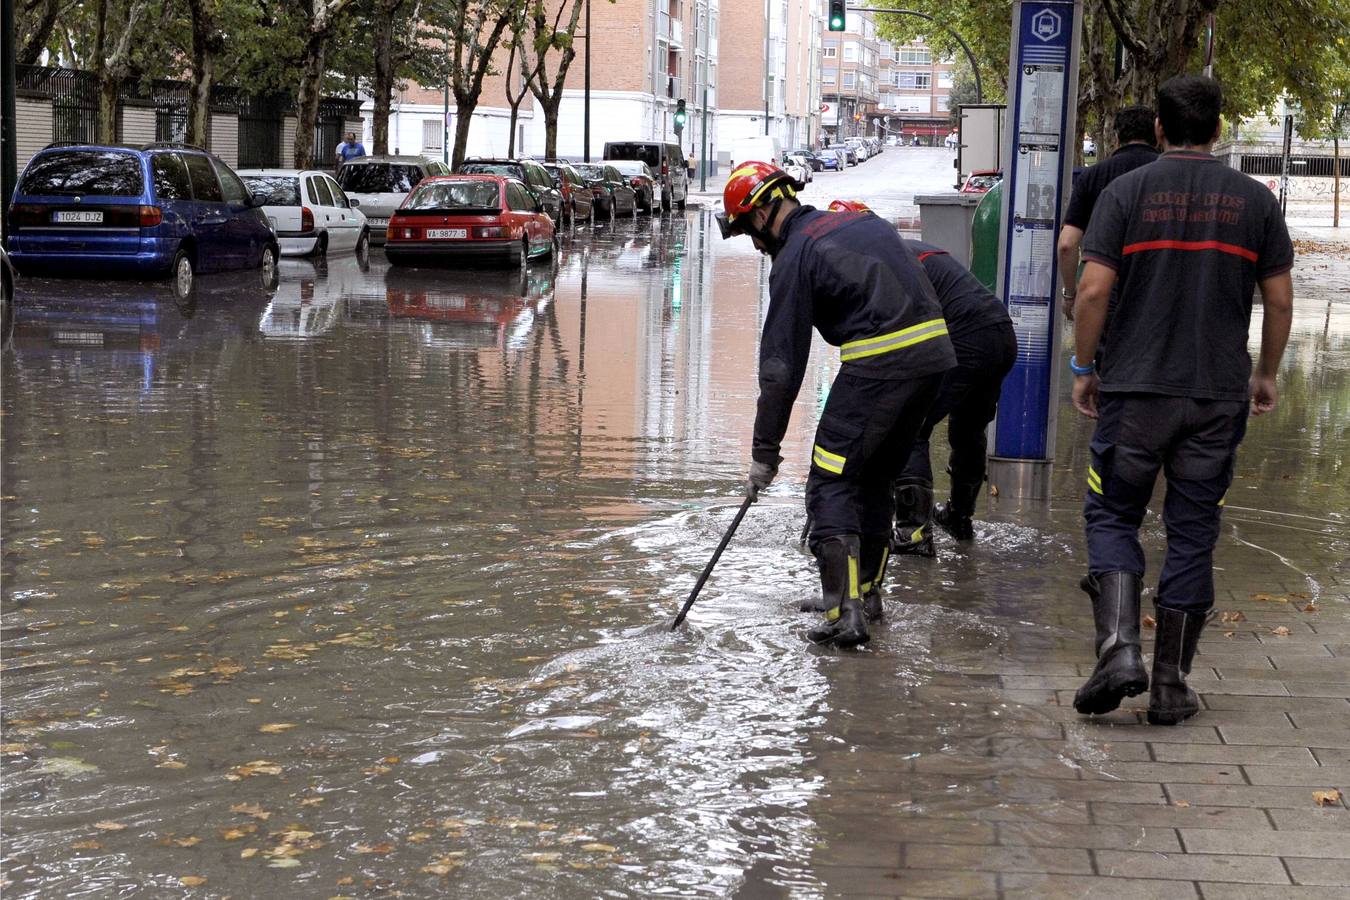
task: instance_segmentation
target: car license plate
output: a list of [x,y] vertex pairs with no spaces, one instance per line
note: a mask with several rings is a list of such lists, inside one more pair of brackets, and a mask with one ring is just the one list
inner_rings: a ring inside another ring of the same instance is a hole
[[428,239],[467,239],[467,229],[428,229],[426,233]]
[[103,211],[58,211],[53,214],[53,222],[58,223],[103,223]]
[[378,227],[384,227],[388,225],[388,219],[382,218],[370,218],[368,221],[370,225]]

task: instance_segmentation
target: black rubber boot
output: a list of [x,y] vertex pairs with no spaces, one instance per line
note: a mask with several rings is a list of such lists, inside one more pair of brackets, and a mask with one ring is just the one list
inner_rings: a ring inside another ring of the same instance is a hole
[[1090,575],[1082,578],[1081,587],[1091,596],[1096,632],[1095,648],[1098,659],[1094,672],[1074,696],[1074,709],[1082,714],[1103,714],[1118,708],[1122,699],[1143,693],[1149,686],[1148,674],[1142,662],[1140,639],[1140,601],[1142,586],[1140,575],[1117,571],[1106,573],[1096,578]]
[[882,594],[886,568],[890,556],[889,535],[864,536],[861,542],[860,566],[862,575],[861,591],[864,615],[868,622],[876,622],[881,620],[884,614]]
[[931,558],[936,556],[932,538],[933,488],[931,482],[896,482],[892,488],[895,511],[895,528],[891,543],[891,551],[896,554],[921,556]]
[[861,645],[869,640],[860,594],[859,553],[859,539],[855,534],[824,539],[815,550],[819,564],[823,598],[826,607],[824,624],[808,631],[806,639],[815,644],[845,648]]
[[953,478],[951,497],[947,503],[935,505],[933,512],[934,521],[957,541],[970,541],[974,539],[973,524],[973,516],[976,504],[983,482],[962,483]]
[[1199,712],[1199,697],[1186,682],[1201,634],[1207,620],[1206,614],[1173,609],[1155,605],[1156,629],[1151,688],[1147,720],[1150,724],[1171,726],[1176,725]]

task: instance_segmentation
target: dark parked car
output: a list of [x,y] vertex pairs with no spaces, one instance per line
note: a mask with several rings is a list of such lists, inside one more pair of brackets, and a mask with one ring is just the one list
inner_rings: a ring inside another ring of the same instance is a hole
[[463,161],[455,170],[455,174],[483,174],[504,176],[521,182],[534,197],[539,200],[545,212],[553,221],[555,228],[562,225],[565,204],[562,192],[554,185],[552,177],[539,162],[531,159],[474,158]]
[[603,161],[610,162],[623,160],[644,162],[648,165],[657,184],[661,209],[668,211],[674,207],[685,209],[689,185],[687,161],[679,143],[627,141],[623,142],[606,142]]
[[426,178],[416,187],[390,221],[385,252],[390,264],[408,264],[487,260],[524,267],[532,257],[550,255],[557,249],[553,221],[544,211],[536,198],[517,180],[495,175],[455,175]]
[[596,212],[593,192],[585,178],[568,162],[561,160],[550,160],[542,163],[544,169],[549,172],[555,185],[564,197],[564,216],[574,226],[580,221],[593,225]]
[[578,164],[574,166],[591,187],[597,205],[596,210],[597,217],[606,219],[612,224],[618,214],[628,214],[636,217],[638,206],[636,192],[626,178],[611,164],[599,163],[595,164]]
[[658,182],[647,164],[639,161],[614,161],[609,164],[626,179],[635,191],[639,210],[649,214],[653,213],[660,201]]
[[21,272],[101,276],[114,273],[174,278],[177,293],[190,294],[196,273],[261,267],[275,272],[278,246],[267,218],[259,208],[263,198],[251,195],[237,175],[224,163],[204,151],[180,145],[153,144],[141,149],[121,146],[53,144],[32,157],[19,181],[11,210],[10,257]]
[[806,149],[791,150],[787,155],[804,157],[813,172],[819,172],[823,170],[824,166],[824,161],[816,152]]

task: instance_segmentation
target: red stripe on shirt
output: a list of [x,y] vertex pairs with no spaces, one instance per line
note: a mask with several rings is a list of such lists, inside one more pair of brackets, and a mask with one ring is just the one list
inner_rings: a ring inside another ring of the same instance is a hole
[[1157,240],[1126,245],[1122,251],[1122,256],[1144,251],[1171,249],[1185,251],[1196,251],[1213,250],[1238,256],[1253,262],[1257,261],[1258,256],[1256,252],[1240,246],[1218,241],[1196,241]]
[[946,251],[938,250],[931,251],[926,251],[918,255],[918,260],[922,262],[925,259],[933,255],[946,255]]

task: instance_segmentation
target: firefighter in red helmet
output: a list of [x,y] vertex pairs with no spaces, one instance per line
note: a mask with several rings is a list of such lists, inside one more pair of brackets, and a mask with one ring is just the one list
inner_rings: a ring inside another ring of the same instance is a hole
[[771,163],[747,162],[734,169],[727,183],[718,220],[724,238],[746,233],[772,260],[769,303],[760,344],[759,392],[747,491],[752,498],[771,483],[781,460],[780,447],[807,366],[813,327],[840,352],[841,366],[818,424],[806,489],[807,511],[812,523],[809,545],[819,564],[823,598],[803,603],[805,609],[824,609],[825,622],[806,635],[814,643],[848,648],[868,641],[867,622],[881,617],[881,584],[889,551],[893,510],[890,487],[910,449],[944,372],[956,362],[937,298],[914,255],[905,250],[893,226],[868,213],[829,213],[799,204],[796,195],[801,185]]

